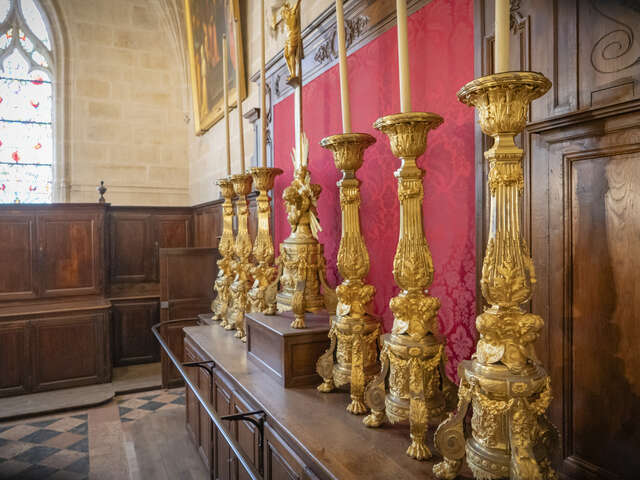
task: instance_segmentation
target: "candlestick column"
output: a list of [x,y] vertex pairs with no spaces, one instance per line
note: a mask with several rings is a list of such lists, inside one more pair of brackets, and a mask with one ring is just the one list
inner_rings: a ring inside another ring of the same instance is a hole
[[235,275],[233,274],[234,261],[233,257],[235,252],[234,243],[235,241],[233,231],[233,217],[234,213],[233,204],[234,191],[232,181],[228,178],[223,178],[216,181],[224,198],[223,208],[223,232],[218,247],[221,257],[217,262],[218,268],[218,275],[214,285],[214,289],[217,294],[212,304],[213,319],[221,321],[221,326],[225,327],[228,323],[228,317],[230,302],[230,287]]
[[[552,83],[542,75],[534,72],[508,72],[475,79],[458,92],[459,101],[477,108],[482,132],[494,138],[494,145],[484,154],[489,166],[488,186],[491,196],[489,237],[482,268],[481,285],[482,293],[490,307],[477,317],[476,324],[480,337],[472,360],[463,361],[458,368],[460,383],[457,412],[439,426],[435,436],[435,443],[445,459],[432,469],[438,478],[455,479],[465,456],[475,478],[494,479],[509,477],[518,480],[556,479],[550,463],[550,454],[556,450],[557,432],[545,413],[552,399],[550,380],[535,353],[534,344],[544,324],[542,317],[524,311],[520,306],[530,300],[536,280],[533,262],[520,228],[520,198],[524,185],[522,161],[523,151],[514,144],[514,136],[524,130],[530,102],[548,91]],[[471,435],[465,442],[463,422],[470,404],[472,406]]]

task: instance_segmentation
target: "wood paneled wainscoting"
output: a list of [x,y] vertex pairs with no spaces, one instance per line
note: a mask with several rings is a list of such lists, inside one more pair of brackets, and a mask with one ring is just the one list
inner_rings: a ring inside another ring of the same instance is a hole
[[[552,421],[559,427],[562,440],[554,462],[564,479],[638,479],[640,462],[640,323],[640,137],[640,11],[637,2],[540,0],[535,2],[512,2],[512,69],[542,71],[553,83],[552,91],[532,104],[530,122],[520,140],[525,152],[525,227],[539,282],[530,307],[546,321],[546,330],[539,342],[538,353],[552,377],[554,399],[551,408]],[[493,1],[475,0],[476,76],[492,72]],[[478,260],[483,258],[488,220],[485,163],[481,155],[489,143],[478,129],[477,140],[478,248]]]
[[[222,223],[221,200],[194,207],[141,207],[98,204],[0,205],[0,396],[5,396],[110,381],[112,367],[160,361],[160,349],[149,328],[160,321],[161,252],[167,249],[203,250],[192,247],[210,247],[216,250]],[[217,253],[204,261],[212,264],[204,266],[206,273],[188,285],[195,293],[182,296],[182,313],[192,308],[189,324],[194,324],[196,314],[208,312]],[[257,225],[255,197],[252,193],[250,207],[250,230],[254,237]],[[171,330],[171,342],[182,349],[182,332],[181,328]]]

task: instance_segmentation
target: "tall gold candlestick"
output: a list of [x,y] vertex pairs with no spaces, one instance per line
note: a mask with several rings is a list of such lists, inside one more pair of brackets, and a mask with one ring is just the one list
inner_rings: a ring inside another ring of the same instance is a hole
[[280,168],[256,167],[250,169],[255,187],[260,191],[257,199],[258,219],[258,230],[254,243],[253,254],[258,264],[251,271],[254,280],[252,288],[248,293],[252,311],[272,315],[276,313],[277,276],[278,268],[273,265],[275,253],[270,227],[271,221],[271,200],[268,193],[273,187],[275,178],[284,172]]
[[398,53],[399,69],[400,96],[401,100],[401,112],[406,113],[411,111],[411,93],[408,46],[407,23],[407,11],[406,0],[396,0],[397,22]]
[[[433,265],[423,228],[423,170],[417,166],[416,161],[426,150],[428,132],[441,124],[444,120],[438,114],[415,112],[385,116],[375,122],[374,127],[389,136],[392,153],[402,161],[400,169],[395,172],[398,183],[398,195],[400,202],[400,230],[393,270],[394,279],[402,292],[390,300],[390,307],[395,317],[392,332],[383,336],[383,347],[380,357],[382,368],[380,374],[368,385],[364,399],[373,412],[364,419],[365,425],[372,427],[381,426],[386,416],[393,423],[409,419],[411,443],[407,451],[408,455],[419,460],[428,459],[431,455],[425,441],[426,430],[429,423],[439,422],[444,415],[449,398],[455,396],[455,387],[447,378],[444,372],[444,345],[438,338],[437,313],[440,307],[440,300],[425,293],[433,279]],[[385,377],[389,374],[389,393],[385,394]]]
[[248,293],[252,283],[250,257],[252,249],[252,245],[248,230],[248,208],[247,195],[251,192],[252,184],[252,178],[250,174],[243,173],[231,176],[235,194],[239,197],[236,203],[238,228],[235,245],[236,265],[234,282],[230,286],[232,309],[228,329],[236,329],[236,337],[246,342],[246,336],[244,316],[249,306],[249,300]]
[[236,12],[235,23],[236,21],[235,30],[235,38],[236,46],[235,50],[236,68],[236,88],[238,121],[240,153],[241,171],[244,174],[246,170],[245,165],[244,136],[241,91],[241,69],[240,67],[242,59],[240,55],[240,50],[239,46],[241,43],[241,24],[238,12]]
[[[261,164],[263,168],[267,166],[267,120],[266,97],[266,69],[265,64],[266,60],[265,45],[265,27],[264,0],[261,0],[261,113]],[[266,190],[269,190],[273,187],[270,187]],[[256,177],[254,175],[254,182]]]
[[336,20],[338,39],[339,65],[340,80],[341,102],[343,133],[351,133],[351,125],[350,104],[348,80],[346,47],[345,32],[343,5],[343,0],[336,0]]
[[228,83],[228,48],[226,34],[223,34],[223,91],[225,134],[227,176],[231,175],[231,163],[230,140],[229,117]]
[[[483,264],[481,282],[482,293],[490,307],[477,317],[476,326],[480,335],[474,357],[459,366],[460,385],[457,411],[438,427],[434,441],[445,459],[432,469],[438,478],[455,479],[466,453],[467,462],[475,478],[494,479],[507,477],[518,480],[556,479],[548,456],[554,451],[557,431],[544,414],[551,401],[550,378],[543,369],[535,353],[534,344],[544,324],[542,317],[524,311],[520,306],[530,300],[536,280],[533,263],[520,229],[520,196],[524,187],[524,179],[522,163],[523,151],[514,144],[514,136],[525,128],[529,103],[548,91],[552,83],[542,75],[534,72],[509,72],[479,78],[465,85],[458,93],[459,101],[477,108],[482,132],[494,138],[494,144],[484,155],[490,166],[488,181],[491,196],[489,237]],[[471,436],[465,441],[463,423],[470,403],[473,409]]]
[[221,321],[221,326],[225,327],[228,323],[228,317],[230,302],[230,286],[234,279],[233,268],[233,258],[235,250],[234,245],[235,241],[233,231],[233,203],[234,191],[232,181],[228,177],[217,180],[217,183],[224,198],[223,209],[223,232],[218,247],[221,257],[217,262],[218,268],[218,275],[215,282],[214,289],[217,294],[212,304],[212,309],[214,313],[213,319]]
[[329,136],[321,141],[321,145],[333,152],[335,165],[344,175],[338,183],[340,190],[340,204],[342,212],[342,232],[338,255],[338,267],[344,281],[336,289],[338,300],[336,317],[332,323],[329,335],[331,342],[330,347],[320,358],[317,363],[317,370],[324,382],[317,389],[322,392],[329,392],[336,386],[350,384],[351,401],[346,410],[354,414],[363,414],[368,411],[364,401],[364,389],[367,382],[374,377],[378,369],[377,358],[380,328],[378,320],[368,313],[370,303],[375,293],[375,288],[363,282],[370,268],[368,252],[361,233],[359,213],[360,201],[360,182],[354,174],[362,166],[364,150],[376,141],[371,135],[358,133]]

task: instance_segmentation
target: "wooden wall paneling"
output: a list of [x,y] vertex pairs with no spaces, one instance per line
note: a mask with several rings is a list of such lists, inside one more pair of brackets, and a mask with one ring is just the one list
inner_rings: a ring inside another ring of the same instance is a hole
[[217,248],[222,234],[223,225],[222,198],[205,204],[194,207],[194,226],[195,232],[194,247],[200,247]]
[[111,283],[120,283],[153,282],[155,267],[153,262],[158,260],[153,255],[154,250],[152,216],[147,212],[113,211],[110,215],[110,255]]
[[112,305],[113,345],[113,361],[115,366],[120,366],[159,361],[160,355],[159,345],[151,333],[151,327],[159,322],[159,302],[155,300],[141,300],[139,301],[114,301]]
[[62,214],[44,213],[38,216],[37,221],[40,274],[40,294],[46,297],[55,296],[103,294],[103,241],[104,217],[103,213],[93,214],[69,213]]
[[[609,117],[540,133],[532,153],[541,166],[538,177],[548,176],[549,196],[536,191],[534,205],[548,200],[548,238],[537,237],[535,247],[542,252],[547,252],[549,264],[546,297],[551,344],[549,358],[556,399],[552,409],[553,419],[562,429],[562,448],[559,460],[563,473],[573,478],[632,478],[640,469],[640,460],[635,454],[640,448],[640,357],[636,346],[640,336],[636,312],[640,311],[640,288],[636,281],[640,254],[640,112]],[[539,309],[540,298],[534,302],[534,310]]]
[[27,321],[14,321],[12,322],[0,322],[0,397],[5,396],[27,393],[30,389],[29,331],[29,326]]
[[104,382],[109,380],[106,350],[109,340],[107,327],[108,315],[105,311],[97,313],[87,313],[48,318],[31,319],[32,330],[30,350],[31,355],[33,382],[33,390],[38,391]]
[[0,237],[2,241],[0,252],[0,301],[29,299],[37,297],[37,265],[34,260],[37,255],[35,232],[35,216],[30,214],[11,212],[0,212]]

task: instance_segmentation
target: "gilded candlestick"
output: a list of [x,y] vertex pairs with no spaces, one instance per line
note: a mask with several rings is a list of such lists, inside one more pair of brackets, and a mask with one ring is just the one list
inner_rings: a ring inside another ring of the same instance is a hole
[[233,232],[233,218],[234,214],[233,203],[233,198],[235,194],[232,181],[228,177],[220,179],[216,182],[219,187],[224,198],[223,209],[223,232],[218,247],[221,257],[217,262],[218,268],[218,274],[215,282],[214,289],[217,294],[212,304],[213,319],[220,321],[223,328],[228,324],[228,317],[230,302],[230,287],[235,275],[233,272],[234,261],[233,257],[235,252],[234,244],[235,240]]
[[278,268],[273,265],[275,252],[271,232],[271,200],[268,193],[273,187],[276,176],[284,173],[280,168],[260,167],[255,167],[250,170],[253,178],[253,183],[260,193],[257,199],[258,221],[258,229],[253,249],[253,255],[258,264],[250,270],[254,281],[251,289],[248,293],[252,311],[272,315],[276,313],[276,301]]
[[252,245],[248,230],[248,210],[247,195],[251,192],[252,178],[250,174],[244,173],[231,176],[233,187],[238,199],[236,203],[238,224],[235,246],[236,264],[234,281],[230,286],[232,309],[228,329],[236,329],[236,337],[246,342],[246,337],[244,315],[249,305],[248,291],[251,287],[251,265],[250,260]]
[[[438,427],[434,441],[445,459],[432,469],[438,478],[454,479],[466,455],[467,463],[476,478],[495,479],[507,477],[520,480],[555,479],[555,473],[551,467],[549,457],[557,438],[557,432],[545,413],[551,401],[550,377],[545,372],[535,353],[534,344],[544,324],[542,317],[524,311],[520,306],[530,300],[536,280],[533,263],[520,228],[520,198],[524,184],[522,161],[523,151],[514,144],[514,137],[524,129],[530,102],[546,93],[552,84],[543,75],[533,72],[506,72],[479,78],[465,85],[458,93],[459,101],[477,108],[482,131],[494,138],[494,145],[484,154],[489,166],[488,186],[491,196],[489,237],[482,269],[481,290],[490,307],[477,317],[476,324],[480,337],[472,360],[462,362],[459,368],[460,385],[457,411]],[[471,436],[465,441],[463,423],[470,403],[472,407]]]
[[377,358],[380,327],[378,320],[368,313],[370,303],[375,293],[375,288],[363,282],[370,269],[369,255],[361,233],[359,212],[360,202],[360,181],[355,177],[356,171],[362,166],[364,150],[376,141],[371,135],[358,133],[329,136],[321,141],[321,145],[333,152],[335,165],[343,173],[343,177],[337,184],[340,189],[340,205],[342,213],[342,232],[337,260],[338,268],[343,280],[336,290],[338,301],[336,312],[329,334],[331,341],[330,347],[320,358],[317,363],[317,371],[323,379],[323,383],[318,387],[319,391],[328,392],[339,386],[350,384],[351,402],[346,409],[352,414],[363,414],[368,411],[364,401],[364,389],[367,382],[374,377],[378,369]]
[[[440,422],[446,410],[447,398],[455,396],[455,387],[444,374],[444,345],[438,337],[437,313],[440,307],[440,300],[425,293],[433,279],[433,265],[423,228],[423,171],[415,162],[426,150],[428,132],[443,123],[442,117],[434,113],[412,112],[385,116],[375,122],[374,127],[389,136],[392,153],[401,160],[401,168],[395,172],[398,183],[398,195],[400,202],[400,234],[394,261],[393,275],[402,292],[390,300],[390,307],[394,316],[392,332],[383,336],[383,346],[380,358],[382,366],[380,374],[366,387],[365,400],[372,411],[364,420],[365,426],[379,427],[386,417],[393,423],[409,419],[411,443],[407,451],[408,455],[419,460],[427,459],[432,455],[424,441],[428,424]],[[389,392],[385,394],[385,379],[389,375]]]

